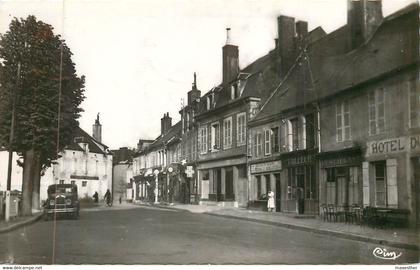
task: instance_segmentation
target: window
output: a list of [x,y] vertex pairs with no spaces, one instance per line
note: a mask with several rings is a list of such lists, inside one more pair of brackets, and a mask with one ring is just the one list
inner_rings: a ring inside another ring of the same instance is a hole
[[310,114],[305,116],[305,120],[306,138],[306,147],[307,149],[315,147],[315,125],[314,114]]
[[374,164],[375,180],[376,206],[387,206],[387,199],[386,192],[387,194],[386,185],[386,166],[385,162],[379,162]]
[[231,86],[231,99],[233,100],[239,97],[239,88],[237,83],[233,84]]
[[73,184],[74,186],[75,182],[74,179],[73,181],[72,179],[71,184]]
[[370,135],[373,135],[383,133],[385,130],[385,114],[384,89],[380,88],[382,89],[376,89],[375,91],[371,91],[368,96],[369,112],[369,129]]
[[212,150],[215,150],[220,149],[220,127],[219,123],[215,123],[211,125],[211,142]]
[[199,143],[200,153],[203,154],[207,153],[208,152],[207,139],[207,126],[202,126],[199,130]]
[[213,95],[208,95],[207,98],[207,110],[210,110],[211,109],[213,104],[212,105],[213,101]]
[[408,83],[410,99],[409,97],[409,108],[410,108],[409,112],[410,126],[411,128],[420,127],[420,83],[414,81],[412,81]]
[[256,155],[259,156],[262,154],[262,135],[261,133],[257,133],[257,148]]
[[289,150],[288,135],[288,122],[290,121],[283,120],[281,121],[280,138],[280,151],[282,152],[286,152]]
[[295,119],[290,120],[291,124],[292,138],[292,149],[295,150],[299,150],[299,136],[298,131],[299,133],[298,124],[298,118],[293,118]]
[[264,130],[264,151],[265,155],[270,155],[271,153],[271,130]]
[[350,140],[351,136],[350,121],[350,115],[349,102],[345,101],[340,103],[336,104],[336,140],[339,142]]
[[59,184],[64,184],[64,180],[59,180]]
[[279,151],[279,127],[276,127],[271,129],[271,152],[274,153],[278,153]]
[[224,119],[223,123],[224,131],[223,136],[223,145],[224,149],[227,149],[231,147],[232,145],[232,117],[230,117],[225,119]]
[[245,113],[241,113],[237,115],[237,145],[244,145],[246,142],[246,115]]

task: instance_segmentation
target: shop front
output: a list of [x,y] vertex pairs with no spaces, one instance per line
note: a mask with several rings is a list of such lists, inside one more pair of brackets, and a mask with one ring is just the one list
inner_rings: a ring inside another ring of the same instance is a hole
[[395,208],[408,210],[410,212],[409,221],[411,225],[419,224],[419,183],[420,143],[420,134],[411,135],[368,142],[365,158],[367,162],[363,162],[363,202],[365,206],[369,206]]
[[319,154],[320,169],[320,204],[333,205],[339,207],[355,205],[362,206],[362,183],[361,179],[362,163],[362,151],[360,147],[356,147],[337,151],[325,152]]
[[254,209],[265,210],[267,209],[267,195],[269,191],[273,191],[275,195],[275,211],[280,212],[281,210],[281,202],[282,198],[281,191],[281,176],[282,164],[280,160],[272,160],[263,162],[265,161],[256,162],[250,165],[251,178],[250,183],[250,195],[248,204],[248,208]]
[[283,181],[281,182],[282,194],[281,206],[282,212],[287,212],[301,214],[316,214],[319,212],[318,205],[318,188],[316,158],[316,150],[301,150],[283,154],[281,156],[282,163],[284,166],[282,177]]
[[236,207],[241,206],[246,206],[247,202],[247,177],[246,162],[245,158],[239,158],[237,159],[221,160],[210,162],[203,162],[198,165],[198,180],[200,183],[200,204],[213,204],[210,202],[215,202],[219,205],[226,206],[232,206]]

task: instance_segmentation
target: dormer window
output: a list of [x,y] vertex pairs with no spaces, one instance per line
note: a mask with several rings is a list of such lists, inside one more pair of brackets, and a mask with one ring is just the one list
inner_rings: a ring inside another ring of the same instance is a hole
[[207,110],[210,110],[212,107],[213,99],[213,95],[208,95],[207,98]]
[[239,97],[240,93],[239,92],[239,88],[238,83],[235,83],[231,85],[231,99],[233,100]]

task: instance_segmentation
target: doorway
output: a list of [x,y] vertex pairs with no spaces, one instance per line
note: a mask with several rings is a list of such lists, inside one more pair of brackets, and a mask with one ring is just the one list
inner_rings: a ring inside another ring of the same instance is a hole
[[221,188],[221,169],[216,169],[215,172],[216,182],[215,180],[216,184],[216,193],[217,199],[215,200],[220,201],[222,200],[221,195],[222,197]]
[[419,227],[420,225],[420,157],[417,157],[412,159],[412,163],[414,172],[413,179],[414,183],[414,187],[415,191],[413,192],[415,195],[415,201],[416,223]]
[[274,174],[275,180],[275,186],[276,192],[275,196],[276,200],[276,212],[280,212],[281,210],[281,189],[280,174]]
[[234,200],[234,196],[233,179],[233,169],[231,168],[225,170],[225,200],[229,201],[233,201]]
[[305,184],[304,186],[305,180],[305,176],[304,172],[303,167],[299,167],[298,166],[296,175],[297,181],[297,196],[298,212],[299,214],[303,214],[305,209],[304,208],[305,201],[304,197],[305,191]]

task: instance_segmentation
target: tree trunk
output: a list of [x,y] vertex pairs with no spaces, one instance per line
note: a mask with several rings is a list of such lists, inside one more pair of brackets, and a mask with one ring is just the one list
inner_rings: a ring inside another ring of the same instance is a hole
[[25,152],[24,153],[23,177],[22,182],[22,215],[24,216],[28,216],[32,215],[32,202],[33,184],[33,180],[34,158],[34,150],[32,149]]
[[35,151],[34,155],[33,178],[33,183],[32,202],[32,208],[35,209],[39,210],[40,208],[40,175],[41,171],[40,160],[40,153]]

